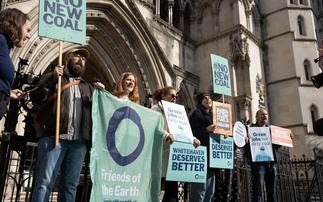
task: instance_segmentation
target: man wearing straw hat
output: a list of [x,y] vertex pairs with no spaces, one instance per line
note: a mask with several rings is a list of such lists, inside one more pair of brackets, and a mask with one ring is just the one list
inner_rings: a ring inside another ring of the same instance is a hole
[[[38,146],[38,158],[35,171],[35,183],[32,198],[32,202],[39,202],[48,201],[56,178],[59,170],[61,170],[60,174],[59,201],[75,201],[76,191],[86,151],[86,141],[91,140],[91,114],[92,96],[94,88],[80,77],[85,73],[85,64],[90,55],[84,47],[71,49],[67,52],[64,57],[66,68],[63,66],[56,66],[53,71],[42,76],[41,80],[37,85],[37,89],[30,94],[31,99],[35,105],[39,107],[36,119]],[[59,75],[61,78],[61,102],[59,132],[59,145],[55,146],[56,113],[57,97],[57,84]],[[95,84],[102,90],[105,86],[100,83]]]

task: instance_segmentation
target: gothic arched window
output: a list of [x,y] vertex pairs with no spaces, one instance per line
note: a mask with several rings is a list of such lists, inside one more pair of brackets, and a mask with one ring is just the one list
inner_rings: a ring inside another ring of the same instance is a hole
[[311,80],[311,76],[312,76],[310,64],[307,60],[305,60],[303,65],[304,67],[304,71],[306,80],[309,80],[307,81]]
[[303,17],[299,16],[297,20],[298,26],[298,30],[300,35],[306,35],[305,31],[305,27]]

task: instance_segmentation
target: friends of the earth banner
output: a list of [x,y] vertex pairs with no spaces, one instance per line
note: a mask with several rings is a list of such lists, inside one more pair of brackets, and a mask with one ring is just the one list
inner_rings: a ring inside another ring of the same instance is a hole
[[43,36],[46,37],[74,43],[82,44],[86,43],[86,0],[39,0],[39,36]]
[[161,113],[149,109],[141,106],[130,101],[121,101],[105,90],[100,90],[96,89],[93,96],[92,115],[93,120],[91,158],[90,165],[91,178],[93,183],[91,194],[91,202],[110,202],[127,201],[131,202],[152,201],[159,201],[161,182],[161,165],[162,143],[164,123]]

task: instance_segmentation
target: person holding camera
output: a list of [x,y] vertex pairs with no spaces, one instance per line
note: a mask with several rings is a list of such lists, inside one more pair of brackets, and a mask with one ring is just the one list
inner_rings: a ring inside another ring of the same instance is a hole
[[11,90],[11,86],[13,85],[14,81],[15,73],[15,69],[10,57],[10,51],[14,46],[19,48],[23,46],[28,39],[30,39],[31,25],[28,15],[15,8],[8,8],[0,12],[0,121],[7,110],[7,106],[9,103],[10,99],[21,99],[25,98],[28,94],[23,92],[19,89],[15,89]]

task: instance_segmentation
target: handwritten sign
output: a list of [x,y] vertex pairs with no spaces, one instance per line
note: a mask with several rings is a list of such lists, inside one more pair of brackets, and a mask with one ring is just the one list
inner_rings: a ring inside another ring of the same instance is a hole
[[293,148],[293,141],[290,136],[291,132],[291,130],[283,128],[276,126],[271,125],[271,131],[272,143],[275,144],[281,145]]
[[215,134],[210,133],[210,156],[209,154],[210,162],[210,167],[215,168],[233,169],[233,162],[234,150],[233,139],[232,137],[224,138],[224,136],[223,135]]
[[213,115],[213,124],[217,125],[216,126],[214,133],[223,135],[227,135],[232,136],[232,120],[231,105],[213,101],[213,107],[212,105]]
[[82,0],[39,0],[39,36],[43,36],[46,37],[74,43],[85,44],[86,40],[86,1]]
[[170,155],[167,172],[166,180],[171,181],[193,182],[204,183],[206,180],[207,169],[206,152],[206,147],[200,145],[197,149],[191,144],[182,143],[178,142],[174,142],[170,147]]
[[272,145],[270,135],[270,128],[268,127],[249,127],[249,132],[251,136],[250,143],[250,145],[252,160],[254,162],[275,161],[274,160]]
[[185,106],[174,103],[169,102],[162,100],[162,103],[166,118],[170,134],[171,133],[174,135],[175,141],[190,143],[192,144],[194,139],[193,135],[187,115],[184,107]]
[[228,60],[225,58],[221,57],[217,55],[211,54],[212,76],[213,74],[213,89],[214,93],[222,94],[226,95],[231,96],[231,88],[230,73],[228,64]]

